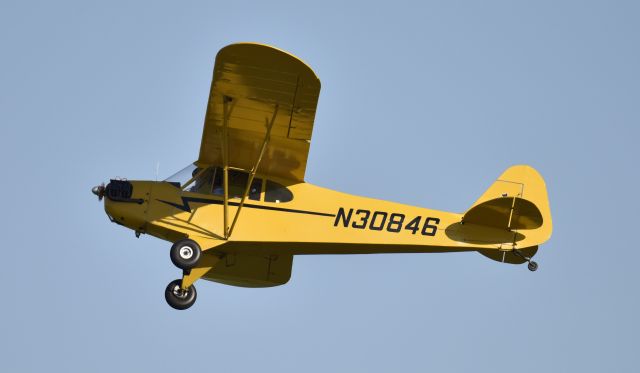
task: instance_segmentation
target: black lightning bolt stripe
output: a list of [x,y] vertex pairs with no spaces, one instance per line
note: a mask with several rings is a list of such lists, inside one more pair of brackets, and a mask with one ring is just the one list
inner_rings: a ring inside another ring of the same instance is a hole
[[[189,203],[217,204],[222,205],[224,201],[192,197],[185,197],[181,197],[183,204],[179,204],[158,199],[157,201],[170,205],[186,212],[190,212],[192,209]],[[276,207],[250,204],[245,203],[243,207],[267,210],[287,212],[331,217],[335,217],[335,214],[326,213],[311,211]],[[229,206],[239,206],[240,202],[229,202]]]

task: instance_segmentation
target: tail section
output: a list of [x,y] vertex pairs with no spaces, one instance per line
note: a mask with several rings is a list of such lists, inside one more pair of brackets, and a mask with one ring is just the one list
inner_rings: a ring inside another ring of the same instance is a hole
[[[463,222],[487,227],[511,230],[525,237],[516,244],[520,251],[531,251],[531,257],[537,250],[537,246],[547,241],[552,233],[552,221],[545,182],[541,176],[534,168],[524,165],[517,165],[511,167],[504,172],[472,206],[463,216]],[[517,263],[523,262],[518,256],[511,253],[507,255],[499,251],[483,250],[482,254],[496,260]],[[514,256],[511,261],[508,257]]]

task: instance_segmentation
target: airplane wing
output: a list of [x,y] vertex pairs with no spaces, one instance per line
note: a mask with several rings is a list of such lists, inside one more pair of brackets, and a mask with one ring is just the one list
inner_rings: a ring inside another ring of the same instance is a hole
[[257,163],[265,137],[269,137],[268,144],[259,163],[258,173],[295,181],[303,181],[305,172],[313,125],[320,89],[320,81],[311,68],[295,56],[273,47],[251,43],[239,43],[225,47],[217,54],[206,115],[199,157],[197,164],[201,166],[222,165],[226,154],[228,166],[249,171]]

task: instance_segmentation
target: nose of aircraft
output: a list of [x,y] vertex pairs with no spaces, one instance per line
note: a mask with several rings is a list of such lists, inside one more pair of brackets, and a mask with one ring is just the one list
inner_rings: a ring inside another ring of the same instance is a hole
[[122,179],[111,179],[107,185],[102,184],[92,188],[92,193],[98,196],[99,200],[104,199],[104,208],[111,221],[139,232],[145,232],[146,218],[151,189],[152,182],[144,181],[131,181]]

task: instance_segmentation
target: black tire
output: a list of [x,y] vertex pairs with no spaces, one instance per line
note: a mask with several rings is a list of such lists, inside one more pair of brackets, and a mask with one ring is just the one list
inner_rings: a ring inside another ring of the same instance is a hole
[[172,263],[177,267],[183,270],[189,270],[195,267],[201,256],[201,250],[199,246],[195,241],[188,239],[185,239],[178,241],[171,247],[170,256]]
[[528,269],[533,272],[537,270],[538,268],[538,264],[536,262],[532,261],[530,261],[528,265]]
[[165,298],[168,304],[173,308],[177,310],[184,310],[190,308],[195,302],[197,297],[197,293],[195,288],[192,284],[187,290],[181,290],[181,285],[182,281],[179,279],[173,281],[169,284],[165,290]]

